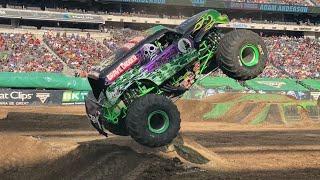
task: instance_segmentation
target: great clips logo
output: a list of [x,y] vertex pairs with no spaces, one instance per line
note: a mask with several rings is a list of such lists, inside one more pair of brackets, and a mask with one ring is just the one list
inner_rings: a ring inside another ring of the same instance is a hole
[[115,69],[109,73],[106,77],[109,83],[110,82],[111,82],[115,80],[116,79],[126,71],[129,69],[139,61],[139,58],[135,55],[132,56],[128,59],[123,62]]
[[30,94],[17,91],[14,91],[10,93],[0,93],[0,100],[15,100],[24,101],[32,99],[33,95],[31,92]]

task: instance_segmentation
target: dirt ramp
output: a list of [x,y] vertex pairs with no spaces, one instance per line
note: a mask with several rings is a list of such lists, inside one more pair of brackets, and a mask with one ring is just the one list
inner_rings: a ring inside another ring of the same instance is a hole
[[226,170],[231,169],[234,165],[231,163],[220,157],[220,156],[204,147],[192,139],[184,136],[185,135],[181,134],[174,140],[173,144],[175,152],[176,157],[178,157],[185,163],[190,164],[190,163],[195,166],[210,170]]
[[123,179],[127,180],[134,179],[167,179],[174,176],[183,177],[187,177],[191,174],[195,176],[198,172],[203,176],[204,171],[197,167],[188,165],[180,161],[179,158],[168,156],[164,157],[153,153],[139,153],[127,146],[120,146],[116,144],[111,144],[105,140],[99,140],[83,142],[78,144],[74,143],[73,146],[63,150],[57,146],[31,137],[0,135],[0,175],[2,179]]
[[218,103],[223,103],[235,100],[240,98],[244,96],[244,94],[238,93],[224,93],[222,94],[218,94],[211,96],[208,97],[202,100],[203,102]]
[[203,115],[211,110],[213,106],[212,103],[198,100],[178,100],[176,103],[179,109],[182,121],[200,121],[204,120],[202,119]]
[[16,172],[20,172],[20,170],[26,168],[31,167],[35,164],[53,159],[63,152],[62,150],[57,151],[49,144],[41,141],[35,138],[28,136],[24,136],[8,135],[0,134],[0,174],[9,175],[15,174]]

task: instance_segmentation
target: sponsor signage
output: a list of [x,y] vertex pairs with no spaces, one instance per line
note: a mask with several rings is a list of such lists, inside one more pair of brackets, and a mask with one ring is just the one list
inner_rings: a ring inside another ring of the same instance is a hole
[[215,8],[234,9],[245,10],[266,11],[280,12],[287,13],[319,13],[320,9],[319,7],[312,7],[295,5],[277,4],[267,4],[253,3],[237,2],[217,0],[218,1],[198,0],[97,0],[100,2],[111,2],[109,1],[118,2],[134,3],[155,4],[161,4],[181,6],[191,6],[206,7]]
[[87,14],[73,13],[52,12],[48,11],[27,10],[12,9],[4,8],[0,8],[0,17],[10,18],[29,19],[38,20],[59,21],[81,22],[92,23],[104,23],[104,21],[102,17],[98,15]]
[[313,99],[314,100],[318,100],[320,97],[320,92],[310,92],[312,100]]
[[259,10],[259,4],[253,3],[248,3],[234,2],[230,2],[230,3],[227,7],[227,8],[236,9],[240,9],[255,10]]
[[192,88],[183,95],[184,100],[185,99],[202,99],[206,97],[218,94],[228,93],[232,93],[253,94],[278,94],[292,97],[298,100],[316,100],[319,96],[320,98],[320,92],[297,91],[291,91],[271,90],[257,90],[247,89],[242,91],[232,90],[234,89],[218,88],[209,88],[207,89],[200,86],[197,86]]
[[116,2],[135,3],[153,4],[164,5],[168,5],[185,6],[191,6],[204,7],[221,8],[225,8],[224,1],[217,1],[199,0],[96,0],[98,1],[103,3],[103,2],[107,3],[108,2]]
[[299,13],[307,13],[309,12],[309,8],[306,6],[301,6],[289,5],[273,4],[261,4],[260,6],[260,10],[263,11],[271,11],[282,12]]
[[194,6],[198,6],[202,7],[205,6],[206,2],[206,0],[191,0],[192,5]]
[[281,4],[268,4],[252,3],[234,2],[229,2],[231,3],[226,3],[226,8],[237,9],[249,10],[264,11],[284,12],[287,13],[309,13],[311,12],[308,6],[289,5]]
[[84,104],[85,99],[88,93],[88,91],[74,91],[52,90],[29,90],[9,89],[0,89],[0,106],[6,106],[29,105],[73,105]]
[[22,90],[4,89],[0,89],[0,105],[4,105],[8,106],[13,105],[32,105],[53,104],[59,104],[61,101],[61,91],[54,91],[34,90]]
[[285,82],[271,81],[256,81],[256,83],[269,86],[276,88],[281,88],[283,86],[287,84]]
[[67,91],[63,92],[62,100],[62,104],[65,105],[80,104],[84,104],[85,99],[88,94],[88,91]]

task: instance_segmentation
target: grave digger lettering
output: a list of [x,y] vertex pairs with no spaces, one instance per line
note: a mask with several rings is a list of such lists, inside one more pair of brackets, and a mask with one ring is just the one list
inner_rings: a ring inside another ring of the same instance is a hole
[[139,58],[135,55],[131,56],[130,58],[123,62],[117,67],[106,76],[106,77],[109,83],[110,82],[111,82],[115,80],[116,79],[126,71],[134,65],[139,61]]

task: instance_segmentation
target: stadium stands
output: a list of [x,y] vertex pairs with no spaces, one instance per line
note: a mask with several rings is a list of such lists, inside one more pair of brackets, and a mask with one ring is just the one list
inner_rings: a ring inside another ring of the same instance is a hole
[[311,0],[315,5],[316,6],[320,6],[320,0]]
[[[71,69],[75,70],[77,76],[85,77],[87,71],[101,61],[108,58],[113,52],[113,50],[121,46],[134,36],[138,36],[141,32],[128,29],[106,29],[111,38],[100,41],[90,36],[90,32],[85,36],[77,34],[58,33],[56,35],[49,31],[43,35],[43,41],[31,34],[13,33],[0,33],[0,60],[1,62],[0,71],[5,72],[61,72],[63,69],[63,64],[60,59],[55,57],[51,52],[56,53]],[[311,78],[320,79],[320,41],[318,40],[284,36],[274,36],[270,37],[264,37],[269,53],[270,61],[266,69],[260,76],[264,78],[289,78],[302,79]],[[221,71],[216,71],[212,76],[224,76]],[[42,43],[46,43],[53,51],[51,51]]]
[[89,32],[86,37],[73,34],[68,36],[66,33],[61,34],[59,33],[55,35],[50,33],[46,33],[43,40],[65,63],[67,63],[70,68],[79,70],[79,76],[86,76],[86,72],[89,71],[92,66],[96,65],[103,59],[107,58],[112,52],[105,46],[100,42],[90,37]]
[[1,64],[0,69],[1,71],[18,72],[28,72],[32,71],[43,72],[61,72],[63,68],[63,64],[59,60],[49,53],[48,49],[45,48],[40,40],[36,38],[31,34],[22,34],[4,33],[0,33],[0,60]]
[[297,79],[314,78],[320,78],[320,41],[318,40],[300,38],[284,36],[272,37],[264,38],[268,48],[270,60],[273,66],[276,67],[292,77]]

